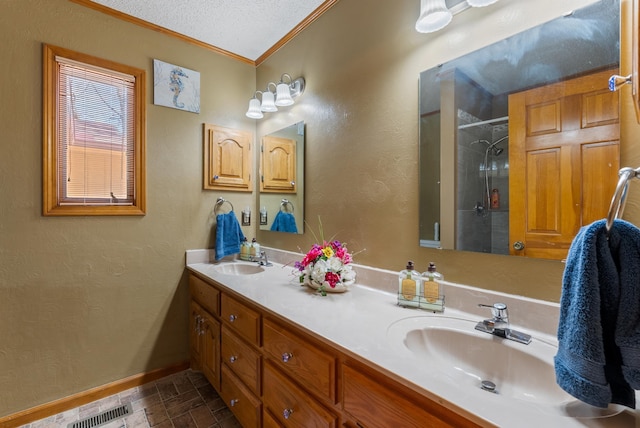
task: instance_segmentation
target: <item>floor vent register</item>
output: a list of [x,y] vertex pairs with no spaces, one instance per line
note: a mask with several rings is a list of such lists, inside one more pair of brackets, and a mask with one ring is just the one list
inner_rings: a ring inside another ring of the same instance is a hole
[[101,412],[97,414],[75,422],[68,424],[66,428],[95,428],[106,424],[114,420],[119,419],[132,414],[133,412],[130,402],[128,404],[119,406],[112,409]]

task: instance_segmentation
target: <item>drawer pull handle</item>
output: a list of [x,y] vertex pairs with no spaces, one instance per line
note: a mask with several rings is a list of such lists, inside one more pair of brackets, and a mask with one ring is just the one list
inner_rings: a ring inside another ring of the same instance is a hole
[[240,401],[237,399],[231,399],[230,402],[230,406],[233,407]]
[[282,354],[282,361],[285,363],[289,362],[293,357],[293,354],[287,352]]
[[238,357],[236,356],[231,356],[229,360],[230,360],[230,363],[235,363],[233,362],[237,361]]
[[283,414],[284,419],[286,419],[288,420],[293,413],[294,412],[293,409],[284,409]]
[[238,317],[238,316],[232,314],[232,315],[229,316],[229,321],[232,323],[239,318]]

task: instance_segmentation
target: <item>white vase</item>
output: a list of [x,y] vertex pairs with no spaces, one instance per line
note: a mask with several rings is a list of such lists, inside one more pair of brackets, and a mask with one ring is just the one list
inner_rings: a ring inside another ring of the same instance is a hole
[[[355,283],[355,279],[349,281],[337,283],[335,287],[331,287],[328,283],[324,288],[325,292],[330,293],[341,293],[345,292],[349,290],[349,286]],[[309,279],[305,279],[305,285],[313,289],[317,290],[321,288],[321,284],[313,280]]]

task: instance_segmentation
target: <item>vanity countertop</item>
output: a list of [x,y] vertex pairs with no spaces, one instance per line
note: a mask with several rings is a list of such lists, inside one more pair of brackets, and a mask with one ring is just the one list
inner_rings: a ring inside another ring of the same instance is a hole
[[[219,273],[210,258],[210,250],[189,250],[186,257],[187,268],[243,296],[266,310],[289,320],[315,336],[331,343],[352,357],[376,365],[410,388],[482,425],[506,427],[582,427],[586,426],[613,427],[640,426],[640,412],[625,408],[619,414],[605,418],[587,419],[564,416],[558,408],[551,409],[531,402],[511,398],[506,402],[505,397],[475,388],[465,389],[443,373],[429,369],[429,361],[407,358],[406,352],[390,345],[389,328],[393,323],[411,317],[434,314],[425,311],[399,307],[396,303],[396,295],[397,279],[396,273],[363,267],[357,267],[358,281],[348,292],[323,296],[308,288],[300,286],[292,264],[275,263],[260,273],[249,275],[230,275]],[[481,320],[487,317],[486,309],[477,307],[478,303],[491,304],[500,301],[508,304],[513,328],[532,334],[533,338],[556,344],[555,334],[559,305],[552,303],[506,295],[445,282],[446,308],[442,316]],[[275,259],[286,263],[300,259],[300,255],[268,249],[269,255],[279,253]],[[375,287],[359,284],[374,277],[379,278]]]

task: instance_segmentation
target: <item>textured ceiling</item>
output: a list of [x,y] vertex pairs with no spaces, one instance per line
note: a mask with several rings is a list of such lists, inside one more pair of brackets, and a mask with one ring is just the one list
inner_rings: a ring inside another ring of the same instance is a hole
[[324,3],[324,0],[150,0],[90,0],[96,3],[188,37],[254,61],[276,44]]

